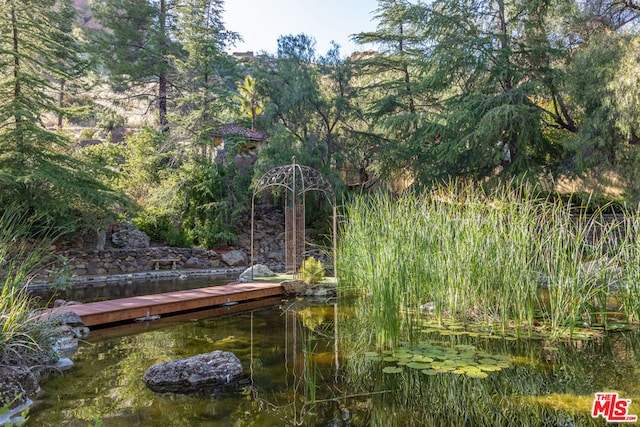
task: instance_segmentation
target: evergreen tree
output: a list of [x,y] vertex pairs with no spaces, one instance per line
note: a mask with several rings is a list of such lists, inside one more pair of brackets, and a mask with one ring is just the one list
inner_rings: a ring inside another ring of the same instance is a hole
[[169,96],[175,85],[175,59],[183,54],[175,36],[176,29],[175,4],[174,0],[115,0],[99,1],[95,0],[91,4],[94,15],[103,27],[102,31],[93,32],[89,35],[94,43],[93,52],[97,60],[109,73],[109,78],[114,89],[128,90],[134,87],[143,88],[142,93],[149,95],[146,88],[155,87],[155,103],[157,108],[159,126],[162,131],[168,131],[168,122],[167,115]]
[[[381,1],[378,32],[357,36],[360,41],[377,42],[390,47],[386,52],[370,61],[384,78],[369,85],[378,96],[372,97],[375,114],[379,115],[384,127],[382,149],[389,154],[390,166],[407,172],[424,184],[452,176],[465,176],[479,180],[498,174],[508,177],[538,169],[548,170],[561,161],[562,147],[557,146],[544,132],[546,122],[575,133],[575,125],[559,93],[562,77],[557,68],[562,51],[553,44],[548,27],[550,17],[557,11],[551,3],[542,1],[498,0],[447,1],[443,0],[427,5],[414,5],[399,1]],[[536,101],[551,99],[551,106]]]
[[100,171],[92,169],[68,155],[68,140],[60,134],[46,130],[43,125],[45,115],[58,112],[54,82],[62,79],[69,80],[73,77],[66,72],[65,59],[73,57],[78,53],[71,50],[72,43],[64,45],[57,42],[65,37],[59,28],[61,5],[54,0],[1,0],[0,5],[0,132],[0,202],[5,207],[11,202],[20,204],[26,210],[53,224],[73,227],[84,220],[88,222],[111,216],[110,210],[118,197],[112,191],[95,180]]
[[226,47],[240,38],[238,34],[226,30],[222,18],[224,1],[220,0],[184,0],[177,9],[177,36],[181,42],[185,52],[184,57],[177,60],[176,64],[180,75],[179,84],[181,89],[177,96],[177,114],[172,117],[173,121],[178,122],[193,140],[203,149],[212,142],[211,133],[224,121],[223,114],[228,116],[236,80],[233,60],[225,52]]
[[338,46],[334,44],[326,56],[318,58],[315,51],[315,40],[305,34],[281,36],[278,41],[278,56],[264,58],[258,65],[255,75],[256,89],[261,97],[269,100],[265,104],[265,120],[273,124],[273,134],[284,129],[294,137],[296,141],[317,159],[318,165],[333,166],[335,144],[341,137],[341,124],[345,121],[349,98],[352,97],[349,66],[340,58]]
[[403,175],[411,163],[412,156],[407,154],[408,147],[412,138],[416,137],[425,113],[433,109],[434,102],[430,93],[425,91],[421,84],[425,67],[425,54],[423,48],[426,40],[422,29],[424,25],[424,5],[414,4],[406,0],[379,0],[375,18],[379,21],[376,30],[371,32],[365,32],[354,35],[354,40],[362,44],[373,44],[377,50],[359,56],[354,62],[357,70],[360,89],[359,97],[363,113],[361,117],[367,125],[359,129],[357,138],[361,143],[359,169],[368,168],[368,163],[377,157],[381,174],[390,178]]

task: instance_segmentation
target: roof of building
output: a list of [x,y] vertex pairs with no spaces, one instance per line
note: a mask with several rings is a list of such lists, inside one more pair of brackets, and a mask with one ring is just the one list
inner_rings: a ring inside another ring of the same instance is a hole
[[261,142],[267,139],[268,135],[263,132],[247,128],[233,123],[229,123],[221,126],[217,128],[213,135],[221,137],[231,135],[237,135],[242,136],[255,141]]

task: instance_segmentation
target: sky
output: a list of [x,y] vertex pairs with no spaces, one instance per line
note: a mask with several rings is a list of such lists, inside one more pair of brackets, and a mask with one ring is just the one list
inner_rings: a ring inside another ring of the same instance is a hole
[[373,46],[358,46],[349,40],[351,34],[375,30],[377,24],[373,19],[379,3],[375,0],[226,0],[224,4],[225,11],[223,17],[226,29],[240,34],[244,40],[229,48],[228,52],[240,52],[253,51],[256,55],[262,51],[273,54],[277,52],[277,38],[282,35],[306,33],[316,39],[316,55],[325,55],[329,49],[331,39],[341,46],[341,56],[347,56],[355,51],[363,51]]

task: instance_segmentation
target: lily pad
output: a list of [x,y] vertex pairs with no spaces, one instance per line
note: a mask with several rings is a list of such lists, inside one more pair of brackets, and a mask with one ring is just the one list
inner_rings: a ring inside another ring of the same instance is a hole
[[481,371],[477,372],[471,372],[467,371],[465,374],[469,377],[472,378],[476,378],[483,379],[488,377],[488,373],[487,375],[486,373]]
[[461,351],[475,351],[476,349],[477,348],[473,345],[459,344],[454,347]]
[[433,376],[438,374],[438,372],[437,372],[432,369],[426,369],[421,371],[421,373],[422,373],[429,376]]
[[417,355],[417,356],[412,357],[411,361],[413,362],[422,363],[431,363],[435,360],[431,357],[429,357],[421,355]]
[[477,368],[483,371],[489,372],[493,372],[500,371],[502,368],[496,365],[478,365]]
[[405,365],[408,367],[414,369],[427,369],[431,367],[431,365],[424,363],[422,363],[412,362]]
[[398,367],[390,366],[388,366],[383,369],[384,374],[385,373],[390,374],[396,374],[402,372],[402,368]]
[[383,358],[383,361],[388,362],[394,362],[398,361],[398,358],[391,356],[387,356]]

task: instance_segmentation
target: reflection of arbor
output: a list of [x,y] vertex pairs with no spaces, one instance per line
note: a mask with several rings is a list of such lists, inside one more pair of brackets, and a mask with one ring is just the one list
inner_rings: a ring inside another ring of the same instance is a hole
[[[286,413],[284,420],[300,426],[314,417],[321,418],[318,414],[325,411],[328,404],[328,414],[332,413],[332,398],[335,397],[339,369],[338,322],[338,306],[315,306],[299,302],[294,302],[284,309],[285,322],[284,365],[287,389],[284,400],[269,397],[268,393],[254,382],[253,327],[253,312],[251,319],[252,325],[251,344],[252,342],[250,369],[251,383],[250,394],[261,410],[274,411],[281,416]],[[331,361],[334,367],[334,380],[323,377],[322,372],[328,372],[326,365],[323,370],[320,365]]]

